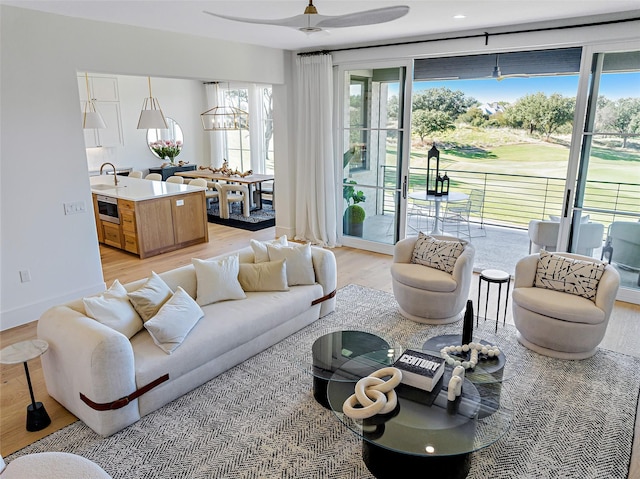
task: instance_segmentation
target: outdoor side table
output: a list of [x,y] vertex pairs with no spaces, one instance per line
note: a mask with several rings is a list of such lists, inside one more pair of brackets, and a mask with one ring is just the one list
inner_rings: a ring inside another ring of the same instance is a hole
[[48,350],[48,342],[36,339],[19,342],[8,346],[0,350],[0,363],[9,365],[23,362],[31,399],[31,404],[27,406],[27,414],[26,429],[32,432],[41,430],[49,425],[51,421],[42,403],[35,400],[28,367],[27,362],[40,356]]
[[476,327],[478,325],[480,314],[480,303],[482,283],[483,281],[487,283],[486,288],[486,293],[484,319],[487,319],[490,285],[494,283],[498,284],[498,298],[496,306],[496,324],[495,331],[497,332],[499,317],[502,285],[506,283],[507,287],[505,297],[504,309],[503,326],[506,322],[507,309],[510,283],[510,277],[509,273],[495,269],[487,269],[480,272],[478,290],[478,311],[476,317]]

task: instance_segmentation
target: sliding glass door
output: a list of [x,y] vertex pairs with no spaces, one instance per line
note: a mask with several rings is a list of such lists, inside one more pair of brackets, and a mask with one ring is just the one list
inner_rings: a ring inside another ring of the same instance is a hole
[[610,261],[621,275],[621,293],[619,299],[640,303],[640,48],[626,51],[603,51],[585,52],[585,68],[589,68],[588,94],[585,109],[584,127],[581,133],[577,173],[574,183],[568,183],[567,198],[571,196],[569,184],[576,184],[573,212],[566,213],[565,227],[570,251],[587,254]]
[[404,99],[407,94],[407,66],[388,66],[364,67],[360,65],[356,68],[344,67],[338,73],[342,102],[340,110],[338,144],[343,172],[340,187],[343,196],[342,220],[343,244],[357,246],[376,251],[389,252],[397,240],[404,236],[404,195],[406,188],[405,154],[408,150],[405,126],[408,122],[405,116]]

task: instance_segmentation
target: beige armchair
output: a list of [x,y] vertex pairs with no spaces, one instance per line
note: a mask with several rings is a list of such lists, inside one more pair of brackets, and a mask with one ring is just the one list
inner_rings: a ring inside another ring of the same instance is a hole
[[[471,243],[465,242],[464,249],[456,261],[452,274],[423,265],[411,263],[412,255],[418,237],[411,237],[400,241],[395,245],[393,261],[391,268],[392,283],[394,296],[400,307],[400,312],[404,317],[418,322],[430,324],[443,324],[455,322],[461,319],[468,298],[473,271],[475,249]],[[432,235],[435,239],[448,240],[457,240],[455,237]]]
[[[598,284],[595,301],[578,295],[535,286],[535,278],[540,254],[534,254],[521,259],[516,266],[512,299],[513,316],[519,342],[528,348],[540,354],[563,359],[585,359],[595,354],[598,345],[604,337],[620,283],[620,275],[611,265],[607,265]],[[594,258],[568,253],[555,253],[556,255],[599,263]]]
[[88,459],[78,455],[61,452],[40,452],[21,456],[6,464],[0,455],[0,479],[44,479],[59,478],[112,479],[102,468]]

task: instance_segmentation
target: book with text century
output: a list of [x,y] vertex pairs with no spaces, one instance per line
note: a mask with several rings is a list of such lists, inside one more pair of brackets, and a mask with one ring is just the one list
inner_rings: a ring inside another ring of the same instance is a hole
[[444,366],[445,362],[442,358],[422,352],[408,349],[401,356],[393,365],[402,371],[402,383],[431,392],[444,372]]

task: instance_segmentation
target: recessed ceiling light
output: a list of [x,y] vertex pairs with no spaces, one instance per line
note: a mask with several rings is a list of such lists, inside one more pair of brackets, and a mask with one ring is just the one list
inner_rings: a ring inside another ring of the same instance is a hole
[[466,18],[466,16],[461,14],[457,14],[459,15],[454,15],[453,19],[462,19]]

